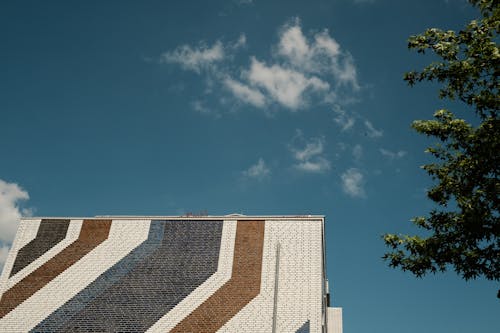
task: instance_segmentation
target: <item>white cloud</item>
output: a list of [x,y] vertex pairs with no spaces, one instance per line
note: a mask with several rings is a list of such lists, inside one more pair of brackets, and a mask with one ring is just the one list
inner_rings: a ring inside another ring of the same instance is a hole
[[379,138],[383,136],[383,131],[381,130],[376,129],[370,121],[366,120],[364,122],[367,132],[366,132],[369,137],[372,138]]
[[329,87],[328,83],[314,76],[308,78],[301,73],[290,69],[284,68],[276,64],[269,67],[252,56],[251,66],[247,74],[247,77],[251,84],[263,88],[270,96],[273,99],[282,105],[292,110],[303,107],[307,104],[304,98],[304,94],[307,90],[319,92],[320,91],[328,91]]
[[294,158],[297,162],[293,167],[301,171],[313,173],[322,173],[331,169],[330,161],[323,156],[324,146],[324,138],[320,137],[312,138],[308,140],[304,140],[302,132],[298,130],[296,135],[293,141],[296,141],[289,147],[292,153]]
[[352,57],[350,54],[346,54],[344,58],[339,60],[332,65],[332,71],[335,75],[337,80],[340,84],[350,84],[354,90],[359,90],[360,87],[357,81],[357,71]]
[[342,184],[343,191],[350,196],[356,198],[362,198],[366,196],[364,188],[364,177],[362,173],[358,169],[354,168],[350,168],[344,172],[341,176]]
[[360,144],[356,144],[353,148],[352,150],[352,154],[355,160],[357,161],[361,160],[361,159],[363,155],[363,149],[361,145]]
[[215,63],[224,60],[225,56],[224,48],[221,42],[217,41],[210,47],[203,43],[200,43],[196,48],[188,45],[183,45],[170,52],[166,52],[161,55],[161,62],[179,64],[182,68],[200,73],[202,69],[208,68]]
[[265,162],[262,158],[259,158],[258,162],[255,164],[251,166],[246,170],[242,172],[245,177],[252,178],[259,180],[263,180],[264,179],[270,175],[271,171],[267,166]]
[[354,126],[355,122],[355,118],[354,117],[349,115],[346,111],[341,108],[341,107],[337,105],[335,106],[334,106],[333,110],[335,114],[334,121],[341,127],[341,131],[346,131],[350,129]]
[[340,55],[340,46],[334,39],[329,36],[328,30],[325,29],[324,31],[315,35],[315,43],[313,46],[313,53],[321,54],[322,53],[327,55],[331,57],[336,57]]
[[7,258],[9,249],[10,247],[6,245],[2,245],[1,247],[0,245],[0,272],[3,268],[3,264],[4,265]]
[[360,88],[357,79],[357,73],[352,56],[346,52],[342,52],[340,46],[336,40],[330,36],[327,29],[315,34],[313,38],[309,41],[302,31],[299,19],[294,19],[291,24],[284,25],[280,34],[280,40],[277,47],[277,54],[287,60],[292,67],[305,73],[322,74],[320,75],[330,74],[335,84],[340,85],[349,85],[356,90]]
[[[273,51],[267,59],[258,59],[255,55],[249,54],[249,66],[239,67],[235,61],[235,54],[247,49],[247,36],[241,33],[236,41],[225,43],[218,41],[211,46],[201,43],[195,46],[183,45],[161,55],[161,62],[181,65],[183,69],[192,71],[205,76],[206,87],[205,94],[217,93],[219,88],[230,93],[231,97],[258,108],[267,108],[274,103],[292,111],[303,109],[314,103],[331,105],[349,100],[351,93],[359,89],[355,64],[352,56],[340,47],[339,43],[325,30],[306,36],[297,17],[279,29],[277,43],[271,47]],[[354,125],[354,118],[338,116],[339,121],[343,121],[343,128],[348,129]]]
[[294,165],[295,168],[302,171],[306,172],[315,173],[321,173],[330,170],[331,166],[329,161],[325,158],[321,156],[319,156],[311,160],[308,160],[300,162]]
[[205,106],[205,105],[202,101],[198,100],[196,100],[191,103],[191,104],[194,110],[203,114],[210,114],[211,112],[211,110]]
[[295,149],[294,152],[294,158],[300,161],[305,161],[310,159],[317,155],[321,154],[323,151],[323,140],[320,138],[314,138],[309,142],[301,149]]
[[407,152],[402,150],[395,152],[383,148],[379,149],[379,150],[381,154],[391,160],[398,159],[403,157],[406,156]]
[[264,95],[257,89],[253,88],[234,80],[229,77],[227,77],[223,82],[226,87],[233,93],[233,95],[242,101],[250,104],[260,108],[264,107],[266,104],[266,99]]
[[22,210],[19,205],[20,201],[26,200],[30,199],[28,193],[15,183],[8,183],[0,179],[0,242],[11,243],[16,232],[19,220],[23,214],[25,215],[31,212],[28,210]]
[[246,46],[247,38],[246,40],[246,36],[243,32],[239,37],[237,41],[233,43],[232,48],[234,49],[238,49]]
[[287,58],[293,66],[298,67],[305,66],[309,67],[311,62],[312,54],[310,47],[305,37],[302,32],[301,28],[297,23],[291,26],[285,26],[280,36],[280,40],[278,46],[278,54],[283,56]]

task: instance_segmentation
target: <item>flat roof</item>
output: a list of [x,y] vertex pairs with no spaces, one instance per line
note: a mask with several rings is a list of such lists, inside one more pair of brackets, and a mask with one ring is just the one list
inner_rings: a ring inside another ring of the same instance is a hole
[[153,219],[172,220],[183,220],[187,219],[206,220],[211,220],[215,219],[228,220],[234,219],[239,220],[253,220],[257,219],[270,220],[324,220],[325,216],[323,215],[245,215],[239,214],[217,215],[202,215],[188,214],[186,215],[178,215],[174,216],[162,215],[119,215],[99,215],[92,217],[70,217],[66,216],[48,217],[47,216],[41,217],[24,217],[20,219],[25,220],[52,219],[108,219],[131,220],[142,220],[140,219],[149,220]]

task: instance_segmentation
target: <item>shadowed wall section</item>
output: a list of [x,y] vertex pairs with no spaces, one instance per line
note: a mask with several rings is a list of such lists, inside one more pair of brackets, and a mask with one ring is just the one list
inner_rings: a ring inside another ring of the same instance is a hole
[[165,225],[164,221],[156,221],[151,222],[147,239],[108,270],[99,276],[97,279],[45,319],[31,331],[32,333],[41,332],[56,332],[68,321],[72,320],[73,317],[83,309],[99,295],[114,284],[118,282],[140,263],[153,253],[161,244],[164,236]]
[[260,293],[260,282],[262,267],[262,255],[264,235],[264,221],[238,221],[237,227],[233,261],[233,266],[231,279],[174,328],[170,333],[203,332],[215,332],[244,307],[249,302]]
[[309,333],[310,331],[310,325],[309,321],[305,322],[296,332],[297,333]]
[[100,294],[56,332],[144,332],[197,287],[217,271],[217,266],[223,221],[203,221],[187,220],[185,221],[165,221],[164,234],[160,247],[130,271],[127,275]]

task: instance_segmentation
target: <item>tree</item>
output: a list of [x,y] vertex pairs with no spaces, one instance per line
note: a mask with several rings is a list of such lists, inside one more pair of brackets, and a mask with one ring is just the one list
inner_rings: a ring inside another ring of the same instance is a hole
[[499,94],[500,56],[498,43],[500,27],[500,0],[468,0],[480,13],[480,19],[471,21],[459,32],[429,28],[423,33],[409,38],[408,48],[423,54],[429,51],[440,59],[419,71],[406,72],[404,79],[411,86],[424,80],[441,83],[439,98],[462,101],[473,111],[472,115],[478,120],[476,126],[458,118],[448,110],[438,110],[432,120],[415,120],[411,126],[418,132],[436,139],[436,144],[425,150],[435,158],[435,162],[422,167],[436,183],[428,190],[427,196],[438,205],[428,215],[412,219],[413,224],[424,230],[424,236],[385,234],[383,238],[390,251],[382,257],[392,267],[408,271],[419,277],[428,273],[443,272],[450,268],[466,280],[482,277],[496,281],[500,280],[500,216],[499,209],[500,179],[500,125],[499,114],[500,98]]

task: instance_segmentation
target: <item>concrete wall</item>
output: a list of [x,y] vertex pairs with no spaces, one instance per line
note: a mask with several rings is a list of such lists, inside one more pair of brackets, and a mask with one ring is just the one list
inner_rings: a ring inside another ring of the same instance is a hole
[[327,333],[341,333],[343,332],[342,315],[342,308],[335,308],[329,307],[327,312],[328,316],[328,328]]

